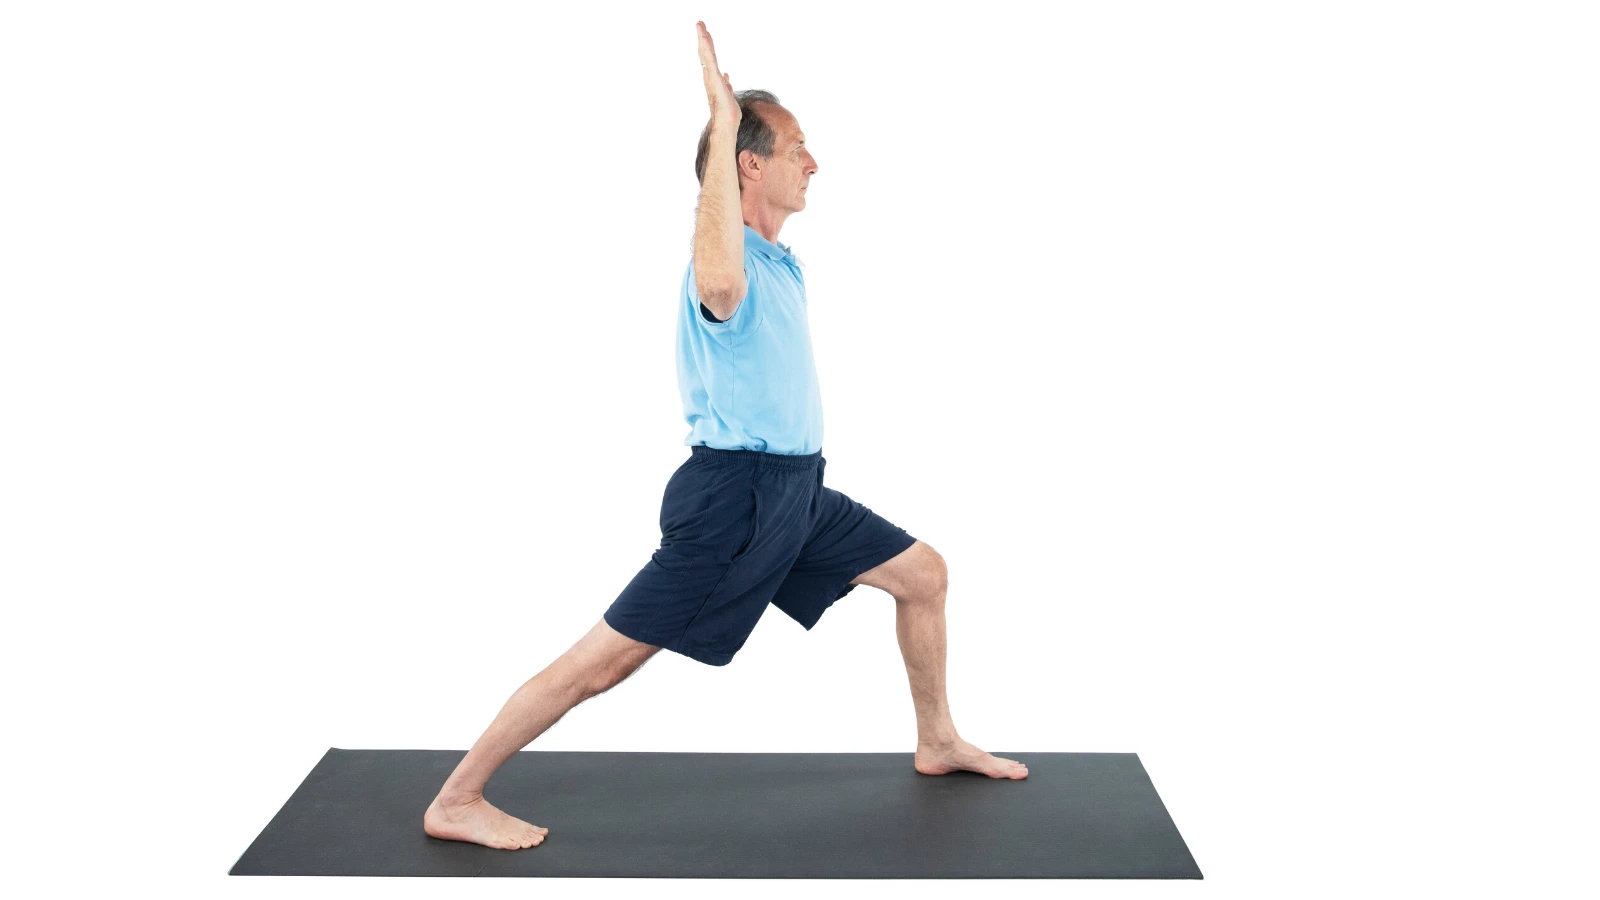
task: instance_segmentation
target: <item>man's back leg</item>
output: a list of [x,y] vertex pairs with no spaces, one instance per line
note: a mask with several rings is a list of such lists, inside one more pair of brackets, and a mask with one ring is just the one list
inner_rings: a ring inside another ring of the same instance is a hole
[[539,844],[548,830],[508,815],[483,800],[483,788],[495,770],[581,702],[622,682],[661,648],[637,641],[618,633],[603,619],[558,659],[519,687],[448,779],[425,813],[424,830],[436,838],[467,841],[504,849],[518,849]]

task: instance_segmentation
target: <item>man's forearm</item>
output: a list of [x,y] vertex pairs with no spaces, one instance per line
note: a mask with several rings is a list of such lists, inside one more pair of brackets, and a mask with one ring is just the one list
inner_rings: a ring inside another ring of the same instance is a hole
[[744,226],[739,196],[735,150],[737,129],[717,123],[712,126],[695,230],[694,261],[697,289],[703,302],[719,315],[729,311],[720,307],[731,304],[742,297],[745,290],[744,253]]

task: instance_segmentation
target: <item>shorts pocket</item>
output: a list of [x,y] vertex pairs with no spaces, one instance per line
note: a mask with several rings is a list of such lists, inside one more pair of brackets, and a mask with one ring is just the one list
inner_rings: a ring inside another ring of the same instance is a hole
[[760,520],[759,515],[759,493],[756,488],[754,474],[749,488],[751,509],[749,532],[744,541],[730,559],[730,564],[743,558],[752,549],[758,534]]
[[694,479],[693,471],[704,457],[692,456],[680,465],[669,478],[664,489],[659,516],[661,529],[664,535],[670,530],[670,521],[684,509],[683,482]]

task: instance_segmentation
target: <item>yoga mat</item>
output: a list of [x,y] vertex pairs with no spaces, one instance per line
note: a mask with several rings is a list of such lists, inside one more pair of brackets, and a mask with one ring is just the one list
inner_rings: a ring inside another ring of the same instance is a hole
[[236,863],[232,875],[483,876],[693,878],[1202,878],[1200,871],[1135,753],[992,753],[1028,764],[1027,780],[994,779],[969,771],[929,777],[913,770],[911,753],[718,753],[521,751],[496,772],[485,789],[486,800],[514,816],[550,829],[543,843],[526,849],[504,850],[429,837],[422,829],[422,814],[466,751],[330,749]]

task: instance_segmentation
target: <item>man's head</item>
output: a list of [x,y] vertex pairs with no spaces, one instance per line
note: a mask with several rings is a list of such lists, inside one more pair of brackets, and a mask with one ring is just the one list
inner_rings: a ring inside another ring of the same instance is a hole
[[[742,114],[736,138],[736,154],[741,206],[748,206],[752,199],[784,216],[805,208],[806,187],[818,167],[805,145],[804,136],[795,117],[778,103],[776,96],[765,90],[747,90],[734,93]],[[699,140],[696,162],[696,178],[703,184],[709,148],[710,127],[708,123]]]

